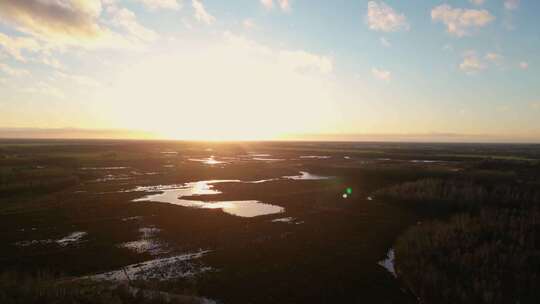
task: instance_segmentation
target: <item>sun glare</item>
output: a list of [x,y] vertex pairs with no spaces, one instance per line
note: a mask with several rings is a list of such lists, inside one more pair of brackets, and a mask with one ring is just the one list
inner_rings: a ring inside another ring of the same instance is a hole
[[186,48],[179,45],[169,46],[166,52],[156,54],[118,72],[112,81],[110,87],[96,93],[96,100],[105,108],[104,113],[111,113],[110,121],[129,128],[147,130],[166,138],[216,140],[255,140],[276,138],[284,134],[307,132],[319,132],[337,118],[332,98],[336,88],[328,79],[332,64],[329,59],[302,53],[271,49],[231,34],[224,34],[216,42],[200,44],[193,48]]

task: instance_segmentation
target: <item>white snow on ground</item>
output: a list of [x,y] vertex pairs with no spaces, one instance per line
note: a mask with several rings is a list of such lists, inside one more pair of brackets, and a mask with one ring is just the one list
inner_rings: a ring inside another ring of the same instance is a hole
[[160,258],[136,264],[128,265],[118,270],[90,276],[87,277],[88,279],[114,281],[143,280],[166,280],[192,276],[208,271],[212,268],[208,267],[198,267],[191,263],[192,260],[197,259],[210,252],[209,250],[202,250],[195,253],[190,253],[164,258]]
[[131,177],[123,174],[117,175],[109,174],[101,178],[95,180],[95,182],[105,182],[114,181],[129,180],[133,178]]
[[139,220],[143,218],[142,216],[134,216],[130,217],[122,218],[122,221],[126,222],[125,221]]
[[147,253],[151,255],[157,255],[162,254],[168,251],[163,247],[166,247],[166,244],[160,241],[155,239],[157,233],[161,231],[160,229],[151,227],[144,227],[139,229],[139,231],[141,234],[141,239],[136,241],[132,241],[123,243],[118,245],[118,247],[128,249],[133,251],[137,253]]
[[15,245],[22,247],[26,247],[30,246],[37,245],[56,244],[63,247],[74,244],[79,243],[83,237],[87,236],[87,232],[74,232],[60,239],[55,240],[51,239],[38,240],[24,241],[16,242]]
[[289,223],[293,222],[295,219],[292,217],[287,217],[285,218],[280,218],[272,220],[272,222],[276,222]]
[[128,167],[123,167],[117,166],[119,167],[82,167],[81,170],[121,170],[128,169]]
[[378,264],[383,267],[395,277],[397,277],[397,275],[395,269],[394,260],[395,262],[395,254],[394,249],[390,249],[387,254],[387,258],[379,262]]
[[323,176],[312,174],[308,172],[302,171],[300,171],[300,175],[294,176],[286,176],[282,177],[285,179],[300,180],[326,180],[331,178],[332,177]]
[[76,243],[80,242],[80,241],[83,237],[87,235],[87,232],[74,232],[69,235],[61,239],[57,240],[56,241],[57,244],[61,246],[65,246]]
[[252,158],[252,160],[261,161],[273,162],[274,161],[283,161],[286,159],[272,158],[259,157],[256,157]]
[[45,239],[47,240],[40,240],[22,241],[16,242],[15,245],[21,247],[25,247],[37,245],[42,245],[54,243],[56,241],[49,239]]
[[325,156],[327,155],[322,156],[316,155],[310,155],[306,156],[300,156],[301,159],[328,159],[332,157],[330,156]]
[[157,255],[161,254],[165,252],[161,243],[161,242],[151,239],[142,239],[136,241],[126,242],[119,245],[118,247],[128,249],[133,251],[137,253],[147,253],[151,255]]
[[142,227],[144,228],[140,228],[139,231],[142,235],[142,239],[143,237],[145,239],[154,237],[155,235],[161,231],[161,229],[153,227]]

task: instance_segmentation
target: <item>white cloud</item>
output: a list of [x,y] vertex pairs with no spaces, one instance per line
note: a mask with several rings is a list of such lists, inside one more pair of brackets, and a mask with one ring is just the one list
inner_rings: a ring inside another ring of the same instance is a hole
[[381,37],[380,39],[380,43],[385,47],[391,47],[391,43],[384,37]]
[[[102,13],[104,5],[109,10],[118,10],[115,0],[40,0],[8,1],[0,0],[0,19],[4,24],[37,40],[40,45],[40,52],[49,52],[53,50],[63,51],[69,48],[77,47],[89,49],[101,48],[116,49],[132,48],[138,46],[131,38],[113,31],[105,25],[106,21]],[[11,48],[12,55],[18,56],[16,49]]]
[[490,61],[493,62],[500,62],[503,58],[504,57],[500,54],[492,52],[490,52],[485,55],[485,59]]
[[331,59],[327,57],[317,55],[304,51],[280,51],[277,58],[282,65],[288,67],[292,70],[296,72],[303,73],[313,73],[328,74],[333,71],[333,63]]
[[471,1],[471,3],[479,6],[484,4],[485,2],[485,0],[469,0],[470,3]]
[[33,60],[35,61],[51,67],[55,69],[63,69],[65,68],[63,64],[57,59],[50,56],[44,54]]
[[10,37],[0,32],[0,48],[4,50],[8,54],[14,58],[19,61],[25,62],[26,58],[23,55],[23,51],[34,52],[40,51],[41,47],[38,41],[30,37]]
[[0,62],[0,72],[2,72],[7,75],[13,77],[19,77],[27,75],[29,75],[29,71],[22,69],[14,68],[6,64]]
[[[277,5],[278,5],[281,10],[287,12],[291,10],[291,1],[289,0],[276,0]],[[270,10],[274,8],[275,4],[274,5],[274,0],[260,0],[260,2],[266,9]]]
[[195,11],[195,18],[199,21],[209,25],[213,24],[216,20],[215,17],[208,13],[205,8],[202,2],[198,0],[192,0],[192,4],[193,8]]
[[372,73],[372,74],[376,79],[386,81],[390,81],[392,77],[392,73],[390,71],[382,69],[374,68],[373,67],[371,71]]
[[154,41],[159,36],[152,30],[148,29],[140,24],[137,19],[135,13],[130,10],[126,8],[113,8],[109,11],[112,16],[111,23],[115,26],[124,30],[133,37],[142,41]]
[[253,29],[257,28],[257,26],[253,20],[249,18],[247,19],[245,19],[242,23],[243,27],[247,29]]
[[528,69],[529,67],[529,66],[528,62],[523,61],[519,63],[519,67],[524,70]]
[[267,9],[272,9],[274,7],[274,3],[273,0],[260,0],[261,4]]
[[36,62],[58,69],[64,68],[57,58],[52,57],[51,50],[45,45],[39,41],[31,37],[11,37],[0,32],[0,51],[3,51],[18,61],[27,63],[28,62]]
[[508,10],[515,10],[519,7],[520,1],[521,0],[505,0],[504,5],[504,7]]
[[466,36],[471,34],[471,30],[485,26],[494,20],[496,18],[486,10],[453,8],[449,5],[445,4],[435,7],[431,12],[432,20],[441,22],[445,24],[449,33],[458,37]]
[[471,74],[475,73],[482,70],[486,69],[486,65],[482,62],[475,51],[469,51],[465,52],[463,57],[463,61],[460,63],[459,68],[466,73]]
[[278,0],[279,5],[282,10],[285,11],[290,11],[291,7],[290,5],[290,1],[288,0]]
[[182,6],[180,1],[176,0],[135,0],[142,3],[148,8],[151,10],[165,9],[176,10],[180,10]]
[[41,81],[37,83],[37,84],[27,88],[23,88],[22,91],[23,91],[41,96],[48,96],[60,99],[64,99],[65,95],[63,91],[56,87],[46,82],[42,81]]
[[54,75],[57,79],[70,81],[80,86],[91,87],[98,87],[101,85],[99,82],[92,78],[84,75],[74,74],[70,73],[70,74],[56,71]]
[[370,29],[378,31],[393,32],[403,30],[409,30],[410,27],[406,19],[405,15],[397,12],[391,7],[381,1],[368,1],[367,22]]
[[53,1],[31,0],[25,0],[23,1],[0,1],[0,16],[4,22],[9,24],[21,31],[42,38],[53,38],[71,41],[75,39],[91,39],[105,34],[105,29],[100,26],[98,22],[98,18],[102,10],[101,0],[61,0]]

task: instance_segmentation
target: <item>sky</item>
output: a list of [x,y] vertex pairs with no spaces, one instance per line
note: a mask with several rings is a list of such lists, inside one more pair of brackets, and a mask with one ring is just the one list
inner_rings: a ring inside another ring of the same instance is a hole
[[540,142],[540,23],[537,14],[540,10],[540,0],[409,0],[362,1],[358,0],[85,0],[0,0],[0,137],[87,137],[134,137],[200,140],[283,139],[489,141]]

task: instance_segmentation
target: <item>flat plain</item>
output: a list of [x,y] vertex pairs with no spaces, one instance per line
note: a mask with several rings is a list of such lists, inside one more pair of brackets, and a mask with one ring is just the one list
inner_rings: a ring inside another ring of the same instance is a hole
[[516,184],[534,188],[538,186],[540,147],[536,145],[291,142],[213,142],[60,140],[3,140],[0,144],[0,271],[32,275],[46,271],[61,280],[86,280],[127,284],[189,297],[199,301],[213,301],[222,303],[417,303],[418,293],[390,271],[394,261],[384,261],[398,239],[408,229],[434,219],[446,220],[451,213],[433,208],[414,207],[384,195],[384,189],[424,179],[466,180],[481,184]]

